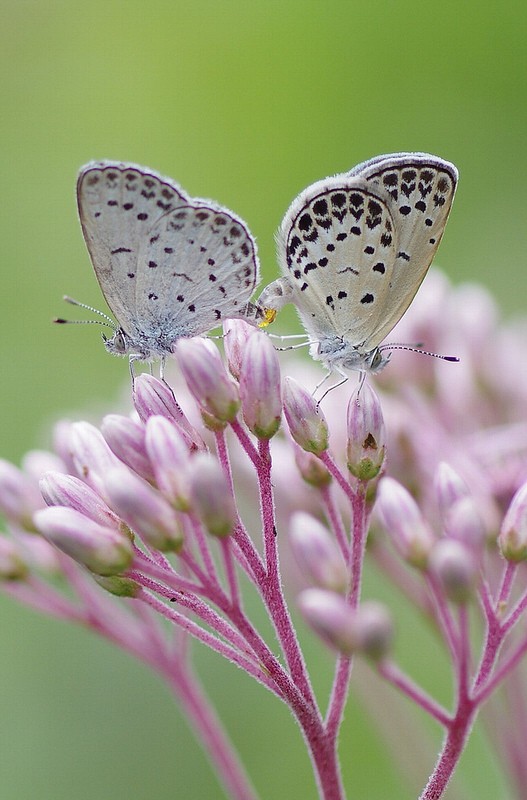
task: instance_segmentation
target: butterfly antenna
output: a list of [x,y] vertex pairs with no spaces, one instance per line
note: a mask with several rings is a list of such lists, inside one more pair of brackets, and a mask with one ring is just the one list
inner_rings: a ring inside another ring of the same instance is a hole
[[56,318],[52,321],[57,324],[99,324],[110,328],[115,331],[118,330],[117,326],[109,316],[103,312],[91,306],[76,300],[66,295],[62,298],[70,304],[87,310],[104,318],[105,322],[99,319],[85,320],[69,320],[62,318]]
[[379,350],[387,350],[391,351],[396,350],[404,350],[424,355],[451,362],[458,362],[460,361],[459,357],[440,354],[422,349],[416,346],[401,344],[387,344],[379,347]]

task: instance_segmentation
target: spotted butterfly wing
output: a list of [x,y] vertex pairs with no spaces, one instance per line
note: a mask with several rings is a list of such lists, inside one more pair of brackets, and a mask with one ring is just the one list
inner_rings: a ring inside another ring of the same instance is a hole
[[442,238],[456,191],[458,172],[453,164],[438,157],[424,153],[397,153],[377,157],[358,165],[347,174],[351,177],[360,177],[388,197],[388,205],[392,214],[398,235],[396,261],[388,289],[380,299],[384,310],[382,323],[369,337],[369,346],[374,347],[380,344],[407,310],[428,270]]
[[77,199],[79,215],[84,237],[99,284],[108,305],[118,321],[131,336],[137,330],[130,319],[130,310],[135,308],[137,300],[137,275],[139,268],[139,252],[153,226],[172,209],[188,202],[188,197],[178,185],[152,171],[133,164],[107,161],[89,163],[80,169],[77,182]]
[[170,352],[175,341],[182,336],[193,336],[208,332],[224,318],[242,316],[259,277],[255,243],[245,224],[230,211],[211,202],[189,198],[177,184],[146,168],[124,163],[100,162],[87,165],[80,170],[77,187],[78,206],[84,236],[101,289],[124,334],[118,347],[106,344],[111,352],[127,352],[145,359]]
[[381,325],[382,305],[378,300],[389,284],[395,264],[397,249],[397,234],[386,196],[362,179],[337,176],[308,187],[294,202],[285,216],[278,237],[278,257],[293,288],[292,302],[296,305],[305,328],[312,338],[322,341],[333,335],[343,338],[357,346],[362,345],[368,333]]

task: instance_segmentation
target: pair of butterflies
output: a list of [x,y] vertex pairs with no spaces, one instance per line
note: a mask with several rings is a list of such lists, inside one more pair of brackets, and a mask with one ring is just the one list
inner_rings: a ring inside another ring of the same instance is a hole
[[230,211],[210,201],[192,199],[174,182],[136,164],[104,161],[90,163],[80,170],[77,185],[78,207],[83,233],[101,290],[118,323],[103,315],[115,334],[104,342],[109,353],[129,355],[130,361],[165,359],[179,338],[203,335],[228,318],[242,318],[266,324],[285,303],[294,303],[306,331],[313,357],[345,377],[345,370],[377,372],[389,361],[378,347],[407,310],[425,276],[442,237],[454,196],[458,174],[453,164],[425,153],[399,153],[372,158],[348,172],[312,184],[291,203],[278,232],[278,258],[284,276],[265,287],[256,305],[249,301],[260,279],[255,241],[245,223]]

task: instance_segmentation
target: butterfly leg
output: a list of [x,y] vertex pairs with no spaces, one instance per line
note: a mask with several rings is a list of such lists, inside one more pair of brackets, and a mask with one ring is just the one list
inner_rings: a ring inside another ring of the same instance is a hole
[[[341,380],[340,380],[333,384],[325,391],[317,402],[318,406],[326,396],[333,390],[344,384],[348,379],[349,381],[349,376],[337,367],[333,369],[341,376]],[[331,375],[334,372],[331,369],[324,378],[315,388],[313,395],[320,388]],[[365,378],[365,372],[364,375]]]

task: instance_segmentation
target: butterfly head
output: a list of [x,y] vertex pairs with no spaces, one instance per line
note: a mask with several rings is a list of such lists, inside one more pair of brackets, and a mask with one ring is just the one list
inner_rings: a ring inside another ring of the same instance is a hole
[[116,355],[125,355],[130,352],[130,346],[127,335],[122,328],[117,328],[111,338],[107,337],[103,332],[102,336],[106,350],[110,353]]

